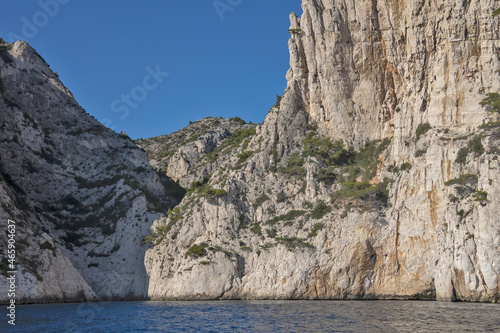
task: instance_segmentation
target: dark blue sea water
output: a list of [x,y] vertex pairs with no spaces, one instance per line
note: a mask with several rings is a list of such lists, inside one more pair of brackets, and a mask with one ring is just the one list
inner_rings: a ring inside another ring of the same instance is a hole
[[394,301],[215,301],[213,302],[121,302],[78,304],[32,305],[17,307],[16,327],[9,327],[5,314],[0,325],[0,332],[243,332],[489,332],[500,332],[500,304],[447,303]]

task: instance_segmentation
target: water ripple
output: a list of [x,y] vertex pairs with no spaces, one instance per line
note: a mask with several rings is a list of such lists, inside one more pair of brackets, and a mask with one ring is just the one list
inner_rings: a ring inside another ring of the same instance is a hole
[[500,332],[500,304],[447,303],[399,301],[213,301],[211,302],[122,302],[75,304],[35,305],[19,306],[17,316],[17,325],[10,328],[6,321],[0,323],[0,331],[17,332],[215,332],[456,332]]

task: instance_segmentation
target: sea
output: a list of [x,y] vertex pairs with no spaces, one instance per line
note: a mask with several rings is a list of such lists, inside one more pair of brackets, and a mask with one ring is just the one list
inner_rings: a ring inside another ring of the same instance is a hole
[[205,302],[125,302],[31,305],[17,306],[15,327],[7,323],[8,317],[4,316],[0,325],[0,332],[177,332],[455,332],[500,332],[500,304],[468,303],[451,303],[411,301],[209,301]]

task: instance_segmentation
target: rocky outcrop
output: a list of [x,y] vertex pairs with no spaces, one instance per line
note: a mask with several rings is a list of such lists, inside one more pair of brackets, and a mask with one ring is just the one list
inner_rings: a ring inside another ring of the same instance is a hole
[[303,0],[303,17],[291,16],[290,38],[291,68],[287,75],[288,85],[280,103],[273,107],[250,141],[236,145],[218,161],[218,167],[203,184],[197,183],[169,217],[156,222],[151,237],[152,248],[146,254],[146,268],[150,276],[149,295],[152,299],[261,298],[351,299],[388,298],[488,301],[499,301],[500,243],[498,135],[498,116],[478,105],[486,92],[499,91],[498,19],[490,14],[500,5],[498,1],[440,1],[436,2]]
[[[107,299],[129,299],[146,297],[148,282],[143,262],[145,248],[140,241],[147,235],[154,220],[163,216],[163,212],[178,202],[169,195],[176,183],[159,176],[148,163],[146,153],[130,140],[107,129],[83,110],[41,57],[25,41],[12,44],[0,43],[0,118],[2,129],[0,133],[0,153],[2,205],[0,211],[2,229],[6,231],[8,218],[17,222],[16,245],[18,300],[26,302],[63,301]],[[8,270],[6,253],[2,253],[2,274]],[[2,244],[7,244],[6,232],[0,234]],[[7,280],[1,279],[0,283],[3,291]],[[0,301],[5,301],[7,296],[4,292]]]
[[256,125],[246,122],[238,117],[227,119],[209,117],[193,122],[185,128],[171,134],[147,139],[140,139],[136,141],[148,154],[149,163],[159,172],[166,175],[187,189],[194,181],[203,181],[203,177],[214,173],[219,167],[218,158],[222,151],[230,149],[230,145],[234,146],[233,139],[242,138],[249,133],[254,134]]

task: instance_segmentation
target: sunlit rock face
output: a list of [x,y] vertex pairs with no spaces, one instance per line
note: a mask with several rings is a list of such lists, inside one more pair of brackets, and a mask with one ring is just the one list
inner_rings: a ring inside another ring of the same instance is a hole
[[[197,187],[183,199],[175,214],[154,224],[160,231],[153,234],[153,245],[146,255],[146,266],[150,277],[149,296],[155,299],[249,298],[412,298],[448,300],[495,301],[499,300],[500,238],[498,128],[479,128],[483,124],[498,120],[498,116],[479,105],[485,93],[499,91],[499,18],[492,16],[492,10],[500,6],[500,1],[361,1],[303,0],[303,16],[291,15],[289,50],[291,55],[287,89],[280,102],[271,109],[266,119],[247,140],[210,159],[202,154],[190,168],[169,166],[169,173],[190,174],[193,180],[209,179],[204,189]],[[358,152],[354,160],[334,158],[336,148],[322,140],[341,140]],[[225,190],[219,195],[211,195],[206,188]]]

